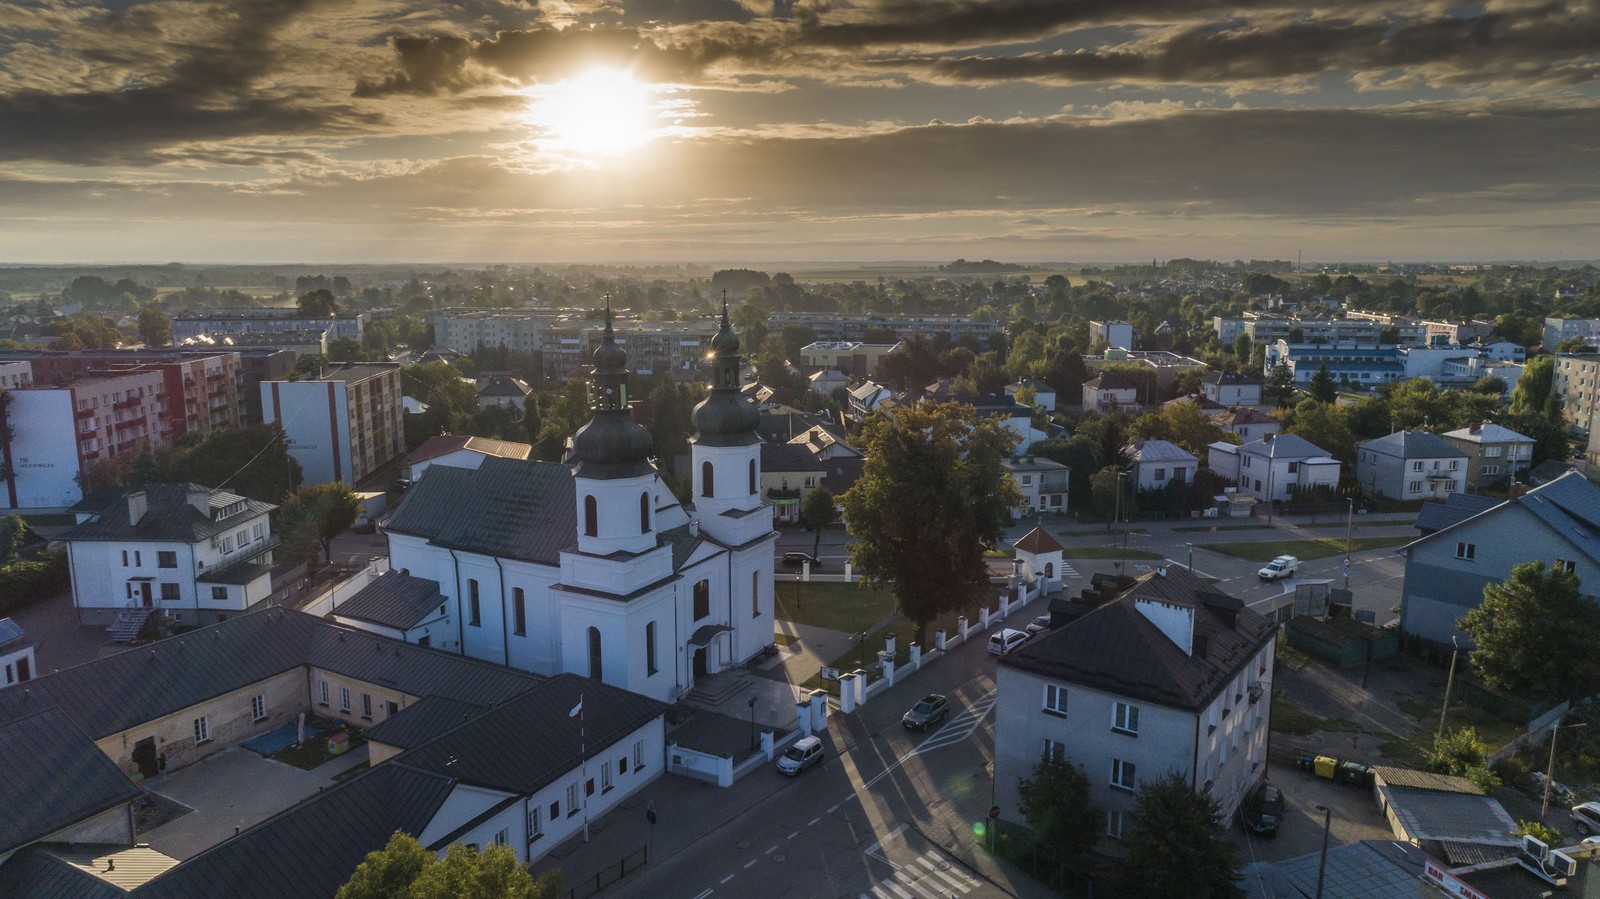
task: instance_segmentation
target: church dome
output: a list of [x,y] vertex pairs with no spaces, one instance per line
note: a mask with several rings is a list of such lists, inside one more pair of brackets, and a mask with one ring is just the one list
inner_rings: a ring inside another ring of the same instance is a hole
[[653,441],[648,431],[632,419],[631,413],[627,409],[596,411],[590,421],[580,428],[574,438],[574,457],[578,464],[577,473],[580,477],[610,478],[630,477],[651,471],[649,459],[653,451]]
[[697,435],[697,442],[707,445],[740,445],[759,441],[756,432],[760,421],[758,411],[746,398],[736,391],[713,390],[693,411],[692,419]]

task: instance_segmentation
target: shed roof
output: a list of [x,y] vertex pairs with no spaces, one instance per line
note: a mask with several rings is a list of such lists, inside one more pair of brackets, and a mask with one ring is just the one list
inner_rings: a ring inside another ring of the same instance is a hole
[[[0,777],[0,841],[0,855],[139,796],[141,792],[124,773],[62,709],[46,708],[0,723],[0,759],[5,759],[4,777]],[[31,689],[44,679],[6,691],[15,694]]]
[[407,571],[389,570],[337,607],[333,612],[337,617],[366,621],[403,630],[408,629],[435,612],[444,601],[438,581],[411,576]]
[[490,456],[521,460],[528,459],[532,453],[533,447],[529,444],[468,435],[443,434],[430,437],[404,458],[402,464],[407,466],[437,458],[464,449]]
[[1036,554],[1060,551],[1064,548],[1057,540],[1040,526],[1036,526],[1012,545],[1018,550]]

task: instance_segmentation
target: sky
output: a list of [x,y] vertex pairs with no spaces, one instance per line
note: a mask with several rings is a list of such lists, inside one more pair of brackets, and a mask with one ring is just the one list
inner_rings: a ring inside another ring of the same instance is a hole
[[8,0],[0,4],[0,262],[789,262],[990,259],[1087,263],[1176,258],[1437,261],[1600,259],[1600,0],[1508,0],[1471,4],[1407,0],[316,0]]

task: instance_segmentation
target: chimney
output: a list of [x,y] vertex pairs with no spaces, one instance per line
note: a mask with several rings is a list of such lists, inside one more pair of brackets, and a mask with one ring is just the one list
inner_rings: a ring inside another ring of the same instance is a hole
[[1474,421],[1469,426],[1469,433],[1475,434],[1480,433],[1483,423],[1479,421]]
[[130,526],[137,527],[148,509],[148,497],[145,491],[139,490],[126,495]]
[[200,488],[192,484],[186,493],[186,502],[208,520],[212,516],[209,500],[210,492],[204,488]]
[[1133,600],[1134,608],[1159,629],[1182,651],[1187,655],[1194,655],[1194,617],[1195,613],[1193,608],[1162,601],[1135,596]]
[[1270,432],[1265,434],[1262,439],[1264,443],[1271,443],[1275,435],[1274,433]]

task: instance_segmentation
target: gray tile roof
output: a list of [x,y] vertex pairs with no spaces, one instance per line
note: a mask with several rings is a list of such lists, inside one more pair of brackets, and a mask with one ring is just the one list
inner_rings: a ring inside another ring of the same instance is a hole
[[1196,462],[1197,457],[1173,443],[1158,439],[1135,440],[1130,451],[1130,459],[1139,462]]
[[1455,445],[1430,432],[1418,430],[1404,430],[1361,443],[1358,448],[1405,459],[1432,458],[1467,458],[1467,454]]
[[[1173,565],[1164,576],[1155,571],[1140,578],[1114,600],[1000,658],[999,663],[1041,676],[1171,707],[1192,710],[1202,709],[1273,637],[1274,629],[1265,617],[1244,608],[1237,598],[1214,591],[1180,566]],[[1204,654],[1187,655],[1134,606],[1136,596],[1194,609],[1195,644],[1205,642]]]
[[824,470],[824,463],[818,461],[810,449],[804,444],[785,443],[777,444],[764,442],[760,448],[760,464],[762,473],[775,472],[816,472]]
[[15,641],[20,643],[25,637],[23,629],[10,618],[0,618],[0,648]]
[[441,547],[551,565],[560,565],[560,551],[573,545],[577,531],[574,478],[570,467],[556,463],[488,457],[478,469],[435,468],[411,489],[384,528],[389,531],[423,537]]
[[23,849],[0,866],[0,897],[23,899],[124,899],[129,893],[67,863],[48,850],[50,843]]
[[[274,505],[193,484],[175,483],[161,483],[90,494],[96,505],[90,507],[88,498],[75,511],[97,513],[94,517],[72,528],[60,538],[69,541],[164,541],[194,543],[238,528],[240,524],[271,511]],[[218,521],[202,514],[187,502],[187,495],[192,491],[210,492],[209,503],[213,508],[233,502],[245,502],[245,510]],[[131,524],[127,508],[127,495],[140,491],[145,492],[148,506],[138,525]]]
[[445,732],[461,725],[481,714],[487,707],[430,695],[412,703],[368,730],[365,735],[368,740],[401,749],[409,749],[423,744]]
[[438,581],[415,577],[403,571],[389,570],[333,610],[338,617],[366,621],[403,630],[408,629],[436,612],[444,601]]
[[1448,432],[1442,436],[1475,443],[1498,443],[1511,442],[1533,444],[1535,440],[1496,423],[1484,423],[1477,430],[1467,427]]
[[1117,390],[1136,389],[1136,385],[1119,371],[1111,371],[1104,373],[1092,380],[1085,382],[1084,386],[1096,390]]
[[1327,451],[1304,439],[1292,434],[1273,435],[1270,441],[1264,438],[1241,445],[1237,452],[1255,456],[1294,460],[1328,456]]
[[657,539],[671,546],[673,571],[679,570],[698,546],[706,540],[704,536],[693,532],[689,523],[660,532]]
[[[55,831],[137,797],[141,792],[129,778],[63,710],[49,708],[0,724],[0,759],[5,759],[0,788],[0,855],[46,836]],[[23,692],[28,686],[13,687],[8,692]]]
[[1579,472],[1573,471],[1531,490],[1514,500],[1497,504],[1475,515],[1464,517],[1401,548],[1400,552],[1407,552],[1421,542],[1433,539],[1468,520],[1495,514],[1514,505],[1525,510],[1592,560],[1600,563],[1600,488],[1590,482]]
[[1491,497],[1474,494],[1456,493],[1448,495],[1443,502],[1425,502],[1420,509],[1415,526],[1422,532],[1427,533],[1440,530],[1479,514],[1500,504],[1501,500]]

